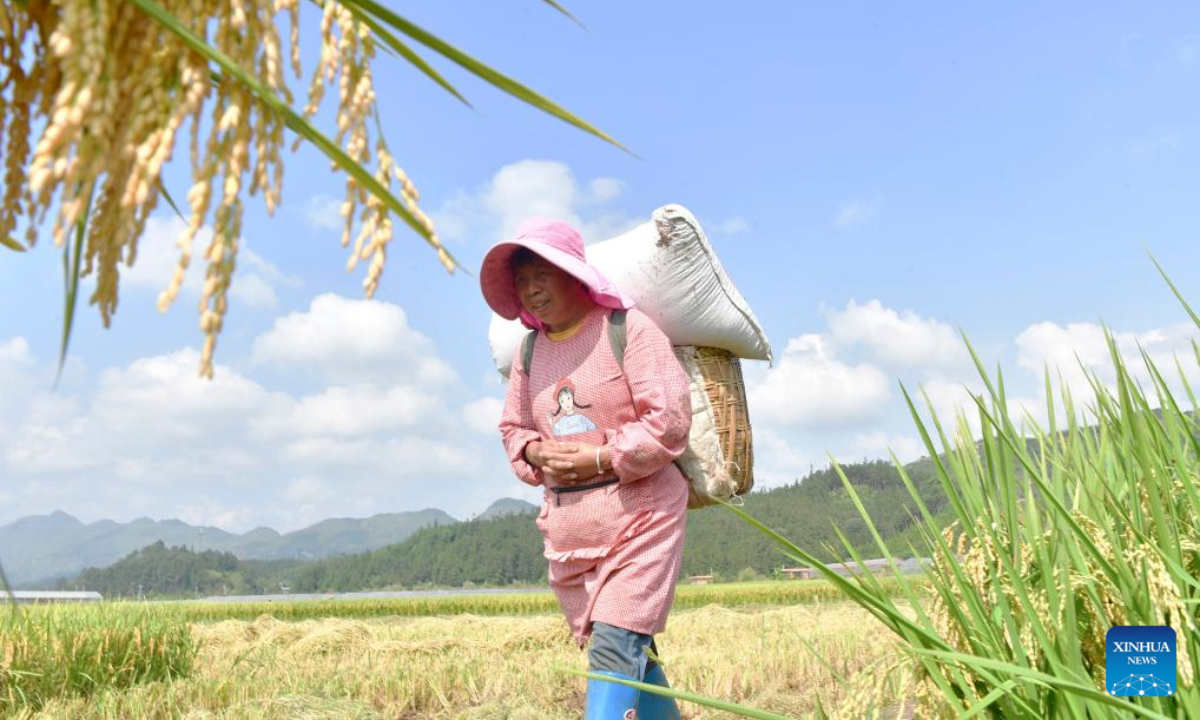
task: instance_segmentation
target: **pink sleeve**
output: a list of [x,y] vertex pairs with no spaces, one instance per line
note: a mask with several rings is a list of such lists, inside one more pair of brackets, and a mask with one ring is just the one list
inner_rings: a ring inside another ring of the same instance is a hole
[[524,450],[529,442],[540,439],[540,433],[535,429],[531,401],[527,396],[525,389],[527,378],[520,364],[520,348],[513,360],[505,402],[499,425],[503,441],[512,469],[519,479],[536,487],[544,483],[543,471],[525,461]]
[[606,432],[613,470],[622,481],[633,481],[649,476],[681,455],[686,447],[691,421],[690,390],[686,374],[675,355],[668,339],[651,320],[636,310],[631,310],[627,316],[627,344],[624,357],[624,372],[632,397],[637,420]]

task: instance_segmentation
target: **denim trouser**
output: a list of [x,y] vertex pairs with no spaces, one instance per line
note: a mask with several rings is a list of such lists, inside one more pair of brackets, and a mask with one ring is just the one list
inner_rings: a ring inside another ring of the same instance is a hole
[[649,647],[656,656],[657,650],[652,636],[617,627],[601,622],[593,622],[592,642],[589,651],[589,670],[594,671],[605,671],[617,673],[639,680],[643,679],[648,671],[655,664],[646,655],[645,648]]

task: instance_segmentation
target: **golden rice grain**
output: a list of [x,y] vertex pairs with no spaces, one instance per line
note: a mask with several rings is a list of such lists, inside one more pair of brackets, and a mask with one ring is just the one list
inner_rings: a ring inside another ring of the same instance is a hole
[[[10,8],[6,3],[0,13],[0,136],[4,153],[4,188],[0,201],[0,236],[9,236],[24,216],[30,246],[36,241],[36,229],[51,208],[58,210],[50,234],[60,247],[91,204],[82,273],[98,276],[90,303],[97,305],[106,327],[118,307],[119,265],[133,265],[146,222],[160,201],[162,168],[170,160],[178,133],[189,120],[192,186],[187,195],[189,218],[177,241],[179,260],[156,304],[164,312],[177,297],[192,256],[192,244],[198,232],[211,220],[214,236],[204,255],[207,263],[205,290],[199,303],[200,327],[205,336],[200,373],[212,377],[212,356],[227,308],[240,242],[244,193],[261,194],[269,214],[281,203],[283,118],[226,75],[211,85],[207,60],[132,4],[118,0],[54,0]],[[295,0],[159,0],[185,28],[216,47],[285,103],[293,101],[284,74],[285,47],[279,27],[285,14],[290,25],[286,53],[296,77],[302,77],[299,52],[299,3]],[[320,56],[310,80],[304,116],[316,115],[328,84],[338,83],[337,140],[360,165],[372,162],[367,122],[375,113],[376,96],[370,65],[375,56],[373,35],[337,0],[322,3]],[[369,297],[376,292],[394,227],[389,207],[347,179],[342,243],[348,245],[358,220],[360,245],[350,259],[371,259],[363,285]],[[432,223],[417,205],[418,194],[377,138],[375,179],[389,190],[396,181],[407,209],[432,236]],[[451,271],[454,265],[434,234],[439,260]],[[213,120],[202,143],[201,119],[208,108]],[[44,126],[31,150],[31,128]]]

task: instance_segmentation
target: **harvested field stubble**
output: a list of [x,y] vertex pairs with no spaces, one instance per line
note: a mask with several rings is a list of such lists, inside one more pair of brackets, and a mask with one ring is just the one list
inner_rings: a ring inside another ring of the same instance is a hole
[[[554,670],[553,666],[586,667],[586,654],[576,647],[561,616],[491,617],[463,615],[448,617],[354,620],[339,618],[286,623],[271,617],[192,625],[193,638],[200,648],[192,678],[119,692],[106,692],[87,702],[64,698],[46,707],[42,717],[101,718],[140,717],[235,718],[578,718],[582,710],[586,681]],[[844,604],[818,604],[768,609],[732,609],[714,606],[674,613],[667,631],[659,635],[659,646],[673,685],[701,694],[724,698],[798,718],[814,712],[818,698],[826,710],[833,710],[853,691],[835,679],[835,674],[852,678],[889,653],[893,641],[863,610]],[[714,718],[726,715],[683,703],[684,718]]]

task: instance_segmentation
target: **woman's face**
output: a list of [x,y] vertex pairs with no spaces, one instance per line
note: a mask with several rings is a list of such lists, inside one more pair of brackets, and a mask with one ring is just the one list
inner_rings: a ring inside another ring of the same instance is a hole
[[513,272],[515,289],[524,308],[544,323],[553,331],[568,329],[588,312],[593,304],[584,286],[572,276],[541,258],[536,257],[515,267]]

